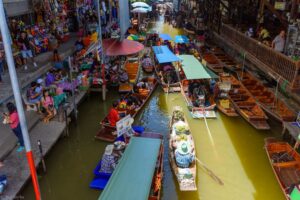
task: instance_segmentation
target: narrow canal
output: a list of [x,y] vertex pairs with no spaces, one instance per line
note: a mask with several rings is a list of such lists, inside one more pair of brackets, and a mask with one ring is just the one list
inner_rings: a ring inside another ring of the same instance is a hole
[[[241,118],[229,118],[219,113],[217,119],[208,120],[211,136],[207,130],[204,121],[192,119],[186,108],[183,98],[181,94],[165,94],[158,88],[136,119],[135,123],[144,126],[147,131],[162,133],[167,136],[169,119],[173,107],[178,105],[183,107],[189,122],[195,141],[197,157],[222,179],[224,186],[219,185],[198,166],[197,171],[198,192],[183,192],[179,191],[167,158],[167,148],[165,148],[163,192],[162,200],[174,200],[178,199],[191,200],[264,200],[283,200],[284,197],[273,173],[263,147],[265,137],[280,137],[281,125],[271,121],[272,131],[257,131]],[[77,125],[72,123],[69,137],[61,139],[46,158],[47,173],[39,177],[43,199],[50,200],[61,200],[72,199],[81,200],[86,199],[90,200],[99,198],[100,192],[89,189],[89,183],[93,177],[92,171],[101,157],[107,143],[94,140],[94,136],[100,127],[99,122],[108,111],[112,101],[118,99],[118,94],[109,91],[108,101],[102,102],[100,95],[91,95],[79,108],[79,117]],[[167,25],[158,22],[154,27],[161,32],[168,33],[173,36],[177,34],[178,30],[173,29]],[[29,183],[24,189],[21,195],[27,200],[34,199],[33,188]],[[167,147],[167,138],[165,136],[165,146]]]

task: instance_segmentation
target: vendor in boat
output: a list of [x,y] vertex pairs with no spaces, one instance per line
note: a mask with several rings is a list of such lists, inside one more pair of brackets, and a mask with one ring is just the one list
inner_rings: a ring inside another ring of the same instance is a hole
[[143,78],[145,79],[142,79],[138,84],[137,82],[137,87],[140,88],[142,88],[144,86],[146,86],[144,87],[148,89],[149,87],[147,80],[148,79]]
[[145,55],[145,56],[142,61],[142,66],[145,67],[152,67],[153,65],[152,61],[149,55]]
[[190,166],[194,161],[195,157],[193,153],[194,150],[188,142],[184,141],[183,141],[178,144],[176,149],[175,152],[175,158],[177,166],[181,168],[189,168]]
[[110,125],[114,127],[116,126],[116,124],[119,120],[120,119],[119,114],[117,109],[119,104],[117,101],[115,102],[113,102],[112,107],[109,112],[108,116],[107,117],[108,120]]
[[119,80],[121,83],[125,83],[129,81],[129,78],[127,73],[124,69],[120,69],[119,72]]
[[101,161],[101,167],[99,171],[101,173],[112,173],[114,170],[117,164],[118,157],[117,155],[113,153],[114,149],[114,145],[107,145]]
[[150,91],[146,86],[145,83],[144,86],[143,84],[141,88],[139,88],[139,94],[144,97],[147,97]]

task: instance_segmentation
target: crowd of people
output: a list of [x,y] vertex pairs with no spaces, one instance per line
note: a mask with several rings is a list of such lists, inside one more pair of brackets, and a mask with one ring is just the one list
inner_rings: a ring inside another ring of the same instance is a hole
[[284,53],[284,49],[286,40],[286,35],[285,30],[281,30],[277,36],[272,39],[271,35],[267,28],[263,25],[260,25],[256,33],[253,27],[251,27],[245,32],[246,36],[257,39],[258,40],[263,43],[263,44],[272,48],[276,51],[282,53]]

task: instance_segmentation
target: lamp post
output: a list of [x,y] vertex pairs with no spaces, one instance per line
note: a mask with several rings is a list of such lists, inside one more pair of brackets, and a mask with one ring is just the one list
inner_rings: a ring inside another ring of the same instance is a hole
[[22,102],[18,80],[15,68],[15,64],[13,58],[10,40],[9,30],[8,27],[4,11],[3,0],[0,0],[0,29],[3,40],[4,48],[8,67],[9,71],[10,78],[17,109],[21,127],[23,139],[24,139],[24,143],[26,151],[26,154],[30,170],[32,180],[34,189],[35,195],[36,200],[40,200],[41,196],[37,177],[35,165],[33,155],[31,148],[30,140],[23,107]]

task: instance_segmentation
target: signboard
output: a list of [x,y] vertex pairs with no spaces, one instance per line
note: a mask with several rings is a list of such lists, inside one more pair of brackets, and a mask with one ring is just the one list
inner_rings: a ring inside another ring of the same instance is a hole
[[282,2],[276,1],[274,7],[277,11],[278,10],[284,11],[286,7],[286,2]]
[[116,123],[117,132],[117,136],[119,137],[125,134],[133,132],[132,131],[132,126],[134,119],[129,115],[127,115],[127,116],[123,118]]

